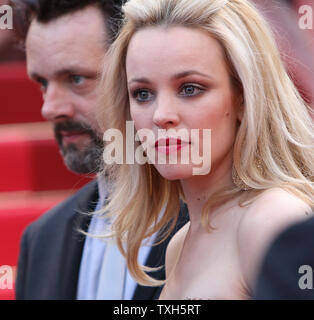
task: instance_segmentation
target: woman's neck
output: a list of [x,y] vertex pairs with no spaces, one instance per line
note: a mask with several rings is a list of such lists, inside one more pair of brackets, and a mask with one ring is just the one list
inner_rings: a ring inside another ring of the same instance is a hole
[[231,152],[225,156],[225,158],[219,161],[219,164],[213,164],[211,170],[209,174],[204,176],[194,176],[188,179],[181,180],[181,185],[184,192],[186,202],[189,210],[189,214],[191,225],[196,228],[201,225],[201,215],[202,209],[207,201],[211,195],[221,188],[232,184],[232,176],[231,172],[232,164],[232,157]]

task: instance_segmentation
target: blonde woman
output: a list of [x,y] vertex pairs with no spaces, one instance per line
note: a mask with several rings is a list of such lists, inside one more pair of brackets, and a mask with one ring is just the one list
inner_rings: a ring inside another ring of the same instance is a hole
[[[104,209],[115,217],[113,227],[120,249],[126,258],[130,272],[139,283],[146,285],[160,285],[137,262],[138,249],[143,240],[161,229],[168,233],[177,217],[180,199],[186,202],[189,208],[190,222],[177,232],[168,247],[166,257],[166,281],[160,299],[245,299],[250,297],[260,262],[268,245],[277,233],[293,222],[304,219],[310,214],[314,201],[313,174],[314,153],[313,148],[313,128],[308,109],[287,74],[267,25],[247,0],[130,0],[124,6],[125,17],[120,35],[111,47],[101,89],[106,97],[101,108],[107,112],[99,118],[109,127],[118,129],[127,137],[126,120],[133,120],[137,131],[150,130],[155,138],[151,140],[142,138],[141,144],[151,163],[116,164],[106,167],[112,180],[113,189],[108,206]],[[187,163],[170,164],[169,157],[174,154],[181,158],[184,150],[199,150],[204,155],[210,147],[211,153],[210,169],[194,175],[195,163]],[[190,134],[184,138],[174,138],[169,132],[183,130]],[[201,134],[210,129],[211,135],[210,143]],[[158,156],[166,156],[166,163],[157,163]],[[191,134],[196,128],[201,132],[199,136]],[[160,131],[165,135],[158,139]]]

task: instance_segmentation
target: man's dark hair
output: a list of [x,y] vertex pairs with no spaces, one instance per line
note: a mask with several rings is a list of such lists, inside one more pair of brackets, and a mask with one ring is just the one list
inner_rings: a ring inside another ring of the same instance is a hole
[[15,28],[21,40],[25,40],[31,21],[35,18],[38,22],[47,23],[64,15],[83,9],[88,6],[95,5],[103,12],[109,42],[112,42],[115,38],[117,34],[122,16],[121,11],[121,6],[124,0],[10,0],[14,10],[14,18]]

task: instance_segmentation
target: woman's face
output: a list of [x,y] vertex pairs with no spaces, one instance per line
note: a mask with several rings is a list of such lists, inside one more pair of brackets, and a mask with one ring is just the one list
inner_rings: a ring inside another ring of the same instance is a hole
[[[236,133],[236,123],[241,111],[240,105],[241,97],[234,93],[223,52],[218,42],[203,30],[176,26],[170,28],[154,27],[146,28],[136,32],[129,44],[126,61],[126,68],[131,116],[135,124],[136,130],[148,129],[154,134],[154,138],[142,139],[145,144],[146,152],[162,176],[170,180],[181,179],[187,179],[196,174],[192,169],[204,167],[202,174],[207,174],[217,169],[226,158],[231,156]],[[198,151],[203,160],[203,165],[197,165],[191,154],[195,155]],[[185,133],[177,138],[169,129]],[[171,164],[169,159],[174,156],[179,158],[176,164]],[[204,129],[211,129],[211,140],[206,133]],[[209,157],[211,168],[206,164]],[[183,161],[188,156],[188,162]]]

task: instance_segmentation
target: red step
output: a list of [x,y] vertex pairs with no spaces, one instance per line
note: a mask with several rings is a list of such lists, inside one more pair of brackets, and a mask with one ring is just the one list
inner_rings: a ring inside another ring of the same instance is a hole
[[40,216],[45,212],[71,195],[75,191],[63,190],[64,191],[42,192],[22,192],[0,193],[0,266],[7,265],[16,266],[17,262],[20,240],[25,227]]
[[12,290],[8,289],[0,289],[0,300],[15,300],[15,291],[14,286]]
[[34,122],[43,121],[41,114],[42,96],[38,85],[30,80],[27,75],[25,63],[21,62],[15,63],[4,63],[0,64],[0,97],[1,101],[0,116],[0,124],[5,124],[29,122]]
[[21,190],[32,191],[78,189],[91,180],[90,179],[70,172],[65,166],[56,144],[50,124],[46,122],[39,123],[14,125],[4,125],[0,126],[0,172],[1,176],[0,185],[0,192],[23,191]]
[[57,192],[22,192],[0,193],[0,300],[13,300],[15,297],[14,289],[15,281],[15,277],[19,254],[21,237],[26,227],[48,210],[56,205],[71,195],[73,191],[61,191]]

